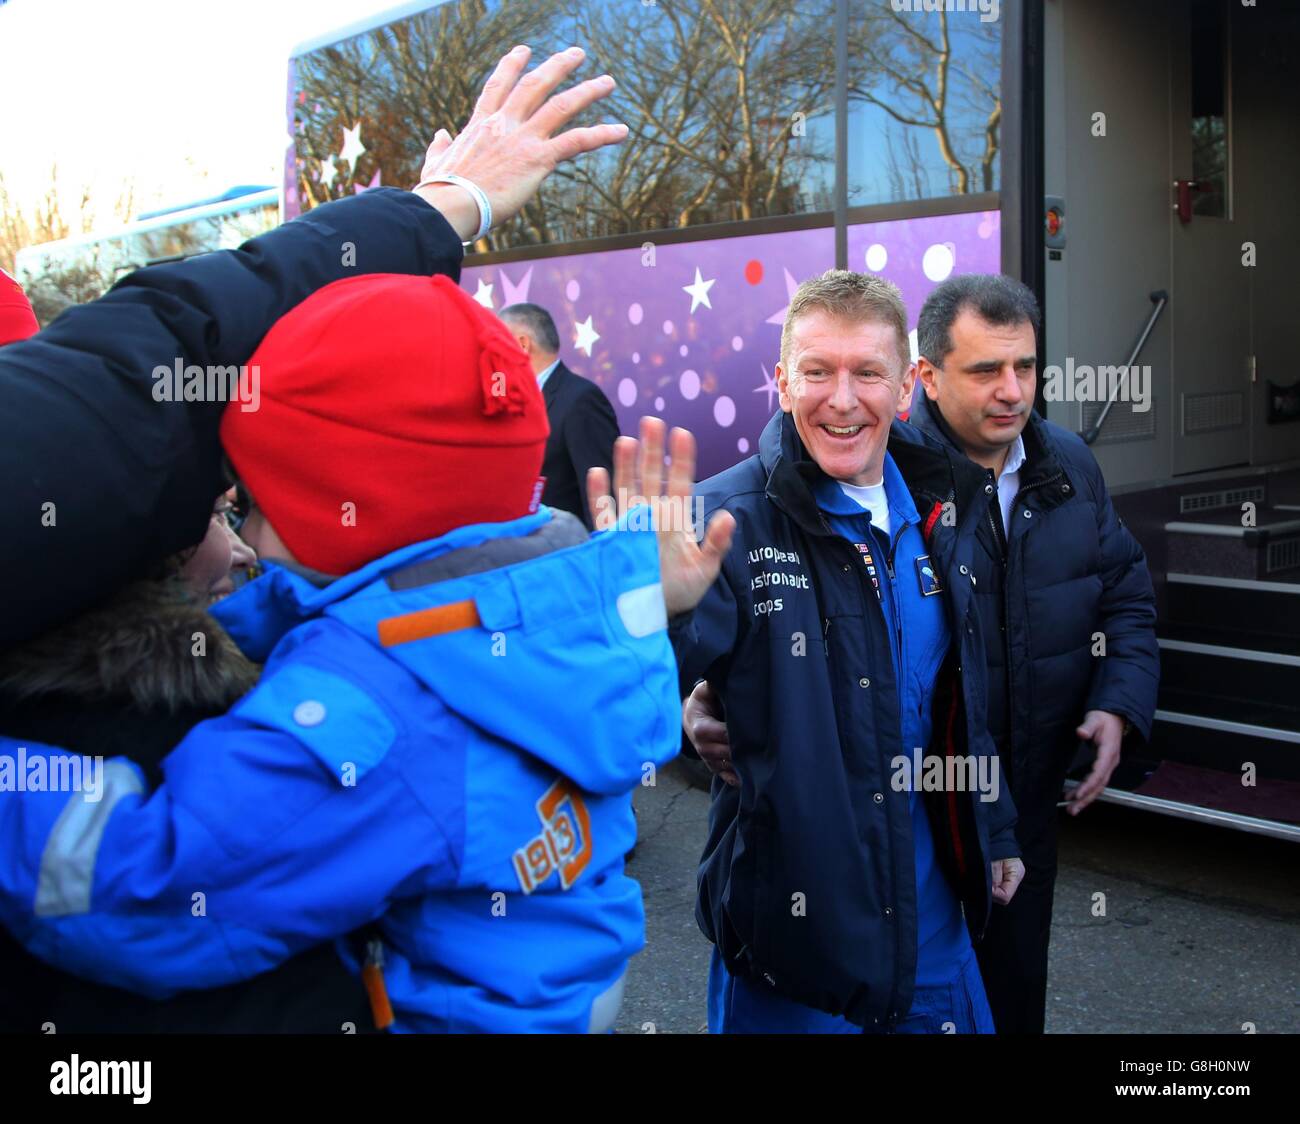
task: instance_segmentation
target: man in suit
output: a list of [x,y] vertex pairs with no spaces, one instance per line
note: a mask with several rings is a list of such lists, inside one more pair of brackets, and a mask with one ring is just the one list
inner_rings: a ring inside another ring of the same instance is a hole
[[614,410],[604,392],[594,383],[574,373],[559,358],[560,341],[554,320],[548,311],[533,303],[517,303],[504,308],[499,314],[529,359],[543,393],[551,429],[541,470],[545,483],[541,499],[546,505],[576,514],[591,530],[592,520],[585,499],[587,470],[598,465],[611,472],[613,443],[620,433]]

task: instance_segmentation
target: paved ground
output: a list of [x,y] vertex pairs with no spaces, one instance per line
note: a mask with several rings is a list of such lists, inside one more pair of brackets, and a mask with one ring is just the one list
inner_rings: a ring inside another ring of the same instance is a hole
[[[1055,906],[1048,1012],[1048,1032],[1239,1032],[1251,1022],[1259,1033],[1300,1032],[1300,846],[1103,805],[1063,824],[1060,873]],[[647,910],[647,948],[631,965],[619,1027],[622,1032],[700,1032],[706,1028],[705,991],[710,947],[698,931],[693,916],[694,872],[705,831],[708,795],[690,787],[675,767],[660,772],[657,785],[637,793],[641,841],[628,871],[642,882]],[[1105,916],[1094,916],[1094,894],[1105,894]]]

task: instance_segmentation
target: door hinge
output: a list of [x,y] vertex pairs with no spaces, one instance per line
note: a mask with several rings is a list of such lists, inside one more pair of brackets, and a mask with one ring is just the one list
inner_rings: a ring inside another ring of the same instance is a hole
[[1249,372],[1251,384],[1255,384],[1257,380],[1257,358],[1253,353],[1247,357],[1247,367]]

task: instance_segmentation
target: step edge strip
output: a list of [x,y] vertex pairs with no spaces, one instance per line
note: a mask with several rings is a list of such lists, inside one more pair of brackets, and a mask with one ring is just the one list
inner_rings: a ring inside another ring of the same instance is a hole
[[1300,583],[1292,583],[1221,577],[1213,575],[1198,575],[1179,572],[1168,572],[1165,579],[1167,583],[1197,585],[1234,589],[1255,590],[1268,593],[1300,594]]
[[1300,656],[1287,653],[1280,653],[1224,646],[1172,639],[1158,638],[1158,644],[1161,649],[1207,655],[1224,658],[1300,667]]
[[1210,716],[1158,709],[1154,714],[1155,721],[1163,721],[1178,725],[1205,727],[1223,732],[1267,739],[1285,741],[1300,744],[1300,732],[1255,725],[1214,718]]
[[[1213,809],[1108,787],[1097,798],[1107,803],[1153,811],[1183,819],[1207,823],[1252,833],[1300,842],[1300,825],[1296,825]],[[1067,789],[1073,786],[1067,783]]]

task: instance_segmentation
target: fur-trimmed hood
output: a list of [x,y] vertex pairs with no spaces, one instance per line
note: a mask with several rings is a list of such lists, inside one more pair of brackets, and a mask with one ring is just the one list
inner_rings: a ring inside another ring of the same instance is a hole
[[192,708],[222,712],[254,686],[260,669],[247,659],[180,577],[135,582],[101,605],[23,645],[0,654],[0,694],[14,702],[57,696],[71,702],[122,699],[141,709],[175,713]]

